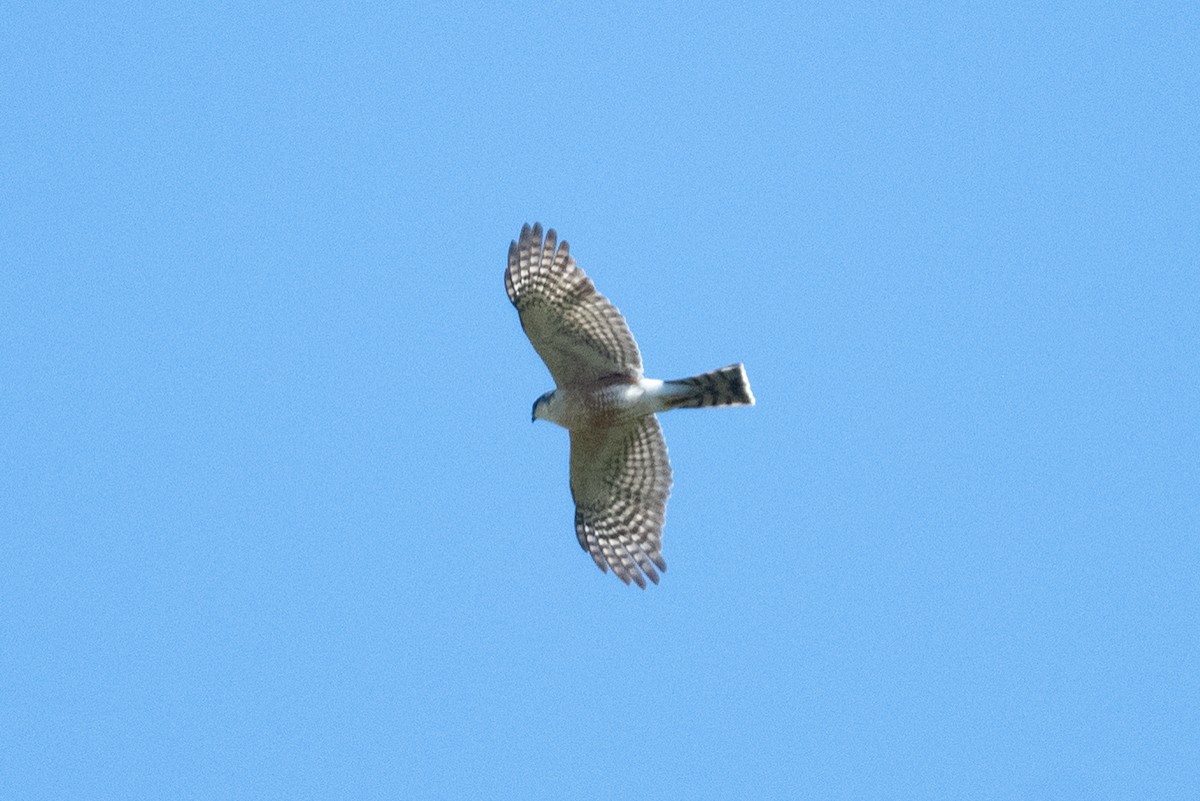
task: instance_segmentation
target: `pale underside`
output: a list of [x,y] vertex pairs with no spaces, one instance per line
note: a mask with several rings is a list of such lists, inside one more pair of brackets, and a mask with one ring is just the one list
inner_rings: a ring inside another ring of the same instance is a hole
[[[662,529],[671,481],[671,470],[661,429],[653,414],[611,425],[588,425],[571,428],[570,484],[576,507],[575,528],[580,544],[603,570],[611,569],[620,579],[644,586],[647,578],[656,583],[666,566],[661,554]],[[558,389],[580,390],[604,381],[623,380],[634,382],[642,377],[641,355],[623,316],[596,288],[571,257],[566,242],[559,244],[552,229],[543,238],[541,226],[523,227],[519,241],[510,246],[505,285],[530,342],[546,364]]]

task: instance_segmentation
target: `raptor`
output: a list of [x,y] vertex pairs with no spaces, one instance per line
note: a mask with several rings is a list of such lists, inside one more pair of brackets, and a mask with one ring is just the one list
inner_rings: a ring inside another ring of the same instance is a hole
[[645,587],[647,579],[657,584],[667,565],[662,555],[662,535],[666,503],[672,483],[671,467],[657,413],[679,408],[748,405],[756,403],[742,363],[683,379],[663,381],[644,377],[641,355],[624,317],[598,290],[570,255],[567,241],[559,242],[554,230],[526,224],[509,249],[505,283],[508,296],[518,311],[524,331],[549,370],[557,387],[534,401],[531,418],[554,422],[570,431],[570,486],[575,505],[575,530],[579,542],[603,572],[611,569],[621,581]]

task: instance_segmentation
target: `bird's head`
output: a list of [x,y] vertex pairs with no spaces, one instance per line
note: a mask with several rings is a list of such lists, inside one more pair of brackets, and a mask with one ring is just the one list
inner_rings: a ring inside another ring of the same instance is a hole
[[540,396],[533,404],[531,415],[531,422],[541,419],[547,419],[548,405],[552,396],[554,395],[554,391],[550,391]]

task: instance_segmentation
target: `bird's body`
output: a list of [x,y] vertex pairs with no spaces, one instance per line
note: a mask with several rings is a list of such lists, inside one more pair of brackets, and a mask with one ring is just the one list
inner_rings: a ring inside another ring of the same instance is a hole
[[622,581],[645,587],[645,577],[656,583],[666,566],[661,554],[661,533],[672,476],[665,443],[655,414],[675,408],[755,404],[743,366],[739,364],[684,379],[669,381],[645,378],[637,346],[620,312],[599,292],[570,256],[566,241],[559,244],[553,229],[543,239],[541,226],[524,226],[519,241],[511,243],[505,279],[507,293],[519,313],[525,332],[554,377],[557,388],[538,398],[533,407],[533,419],[546,419],[571,431],[571,491],[576,504],[576,532],[580,543],[603,571],[611,568]]
[[583,386],[560,388],[544,395],[535,407],[534,418],[547,420],[568,429],[580,429],[620,424],[667,409],[661,380],[642,378],[632,382],[626,376],[612,376]]

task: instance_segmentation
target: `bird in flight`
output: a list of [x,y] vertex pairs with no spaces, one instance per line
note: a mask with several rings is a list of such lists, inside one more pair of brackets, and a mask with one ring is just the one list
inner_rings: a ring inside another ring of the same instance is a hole
[[644,589],[647,579],[657,584],[666,564],[660,551],[665,508],[672,481],[666,446],[656,413],[672,409],[755,404],[742,363],[683,379],[666,381],[644,377],[641,356],[628,325],[616,307],[600,293],[570,255],[567,241],[557,242],[556,231],[526,224],[510,247],[504,284],[525,332],[552,375],[557,388],[540,396],[532,407],[532,420],[543,419],[567,428],[570,434],[570,487],[576,507],[575,529],[579,543],[604,573],[610,569],[627,585],[632,581]]

